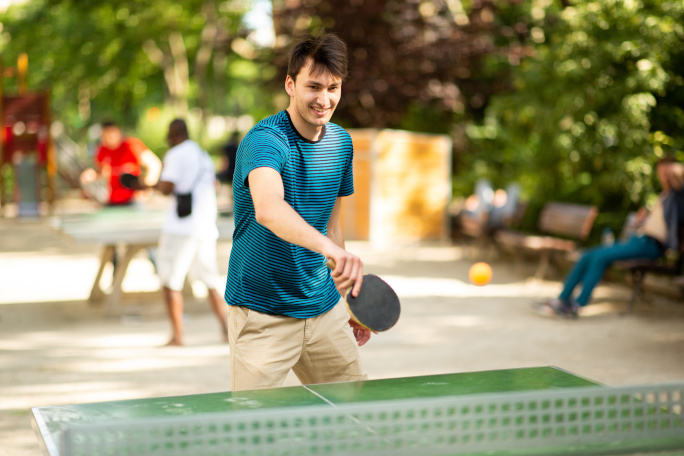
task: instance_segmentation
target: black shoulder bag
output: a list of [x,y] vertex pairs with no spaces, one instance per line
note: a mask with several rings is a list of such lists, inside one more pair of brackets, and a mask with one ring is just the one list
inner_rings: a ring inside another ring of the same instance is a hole
[[192,193],[194,189],[199,181],[203,170],[201,163],[200,162],[200,167],[196,178],[190,190],[190,192],[181,194],[179,193],[175,193],[177,206],[176,210],[179,218],[183,218],[189,216],[192,212]]

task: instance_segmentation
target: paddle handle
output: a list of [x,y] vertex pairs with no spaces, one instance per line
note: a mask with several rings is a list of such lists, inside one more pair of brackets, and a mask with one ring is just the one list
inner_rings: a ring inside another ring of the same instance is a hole
[[[333,259],[328,258],[326,261],[326,265],[331,271],[335,269],[336,264]],[[349,289],[346,289],[344,295],[343,293],[343,297],[345,297],[345,300],[351,289],[351,287],[347,288]]]
[[[351,318],[360,325],[367,329],[362,323],[361,324],[351,310],[347,301],[347,297],[350,293],[351,287],[347,288],[342,295],[344,299],[347,310]],[[326,259],[326,265],[331,271],[335,269],[335,264],[334,260],[330,259]]]

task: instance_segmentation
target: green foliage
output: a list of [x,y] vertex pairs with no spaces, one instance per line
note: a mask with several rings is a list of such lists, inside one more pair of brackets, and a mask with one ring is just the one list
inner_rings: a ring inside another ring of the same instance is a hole
[[526,198],[536,203],[552,199],[594,204],[603,212],[619,214],[616,220],[643,203],[648,195],[659,190],[653,175],[653,163],[666,154],[682,155],[684,119],[684,4],[680,1],[640,0],[599,0],[578,2],[559,11],[547,10],[543,21],[536,25],[543,34],[531,57],[523,59],[513,72],[514,92],[492,98],[482,122],[470,124],[467,130],[473,153],[463,157],[465,171],[460,186],[471,189],[477,178],[486,176],[502,187],[508,180],[516,180],[522,185]]
[[[533,211],[551,199],[596,204],[601,209],[601,223],[615,225],[658,189],[652,165],[666,153],[684,157],[684,2],[680,0],[593,0],[569,2],[503,0],[398,2],[390,0],[351,2],[344,0],[293,2],[273,0],[277,46],[272,50],[255,48],[241,22],[252,0],[187,0],[183,2],[150,2],[142,0],[33,0],[0,14],[0,50],[4,66],[12,66],[21,52],[29,54],[29,87],[51,89],[54,118],[63,122],[68,133],[80,140],[90,125],[106,117],[115,119],[160,155],[166,148],[164,140],[169,119],[181,113],[188,118],[193,135],[210,151],[222,141],[205,128],[213,116],[262,118],[286,106],[283,84],[287,45],[296,33],[325,29],[340,34],[349,45],[351,74],[334,121],[348,127],[396,128],[450,134],[454,144],[454,195],[469,195],[478,178],[487,177],[499,188],[517,180]],[[13,79],[5,78],[6,92],[17,91]]]
[[431,102],[410,102],[402,119],[398,127],[405,130],[439,134],[449,131],[451,125],[455,116],[445,111],[433,101]]
[[[336,121],[345,126],[357,128],[400,128],[446,134],[451,132],[453,124],[473,116],[479,118],[489,99],[507,87],[509,60],[517,58],[520,46],[519,40],[526,35],[528,2],[510,0],[452,1],[435,0],[407,1],[384,0],[360,1],[337,0],[288,2],[281,0],[273,0],[274,23],[279,41],[287,42],[300,33],[319,33],[322,27],[342,37],[347,44],[349,52],[349,77],[344,83],[342,100],[336,113]],[[275,63],[283,75],[287,66],[286,51],[284,47],[276,50]]]
[[[148,111],[141,113],[137,116],[138,120],[136,127],[130,130],[130,134],[138,138],[151,150],[161,157],[163,157],[165,151],[168,147],[166,140],[169,124],[175,117],[173,110],[169,108],[163,108],[153,115]],[[195,126],[190,122],[188,122],[189,135],[193,138],[197,138],[198,133],[193,127]]]
[[[268,65],[255,64],[259,51],[246,39],[249,33],[242,24],[242,17],[251,5],[251,0],[210,1],[206,0],[186,0],[182,2],[150,2],[142,0],[33,0],[25,4],[14,6],[1,16],[0,50],[5,66],[12,66],[21,52],[29,55],[28,85],[32,89],[45,88],[51,91],[54,118],[63,122],[69,135],[82,140],[88,126],[105,118],[116,120],[130,132],[146,138],[149,131],[165,130],[148,124],[146,114],[149,107],[158,107],[162,112],[187,117],[192,108],[199,108],[205,122],[213,115],[234,116],[249,113],[256,105],[258,113],[270,107],[270,96],[260,88],[261,76],[269,74]],[[6,92],[17,91],[14,79],[5,79]],[[165,134],[149,143],[154,144],[164,140]]]

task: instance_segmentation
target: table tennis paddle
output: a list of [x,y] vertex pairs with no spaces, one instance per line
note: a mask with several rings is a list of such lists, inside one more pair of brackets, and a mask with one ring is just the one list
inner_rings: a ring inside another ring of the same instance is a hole
[[119,179],[121,184],[125,187],[134,190],[141,190],[146,187],[140,182],[139,176],[133,174],[127,173],[123,173]]
[[[351,288],[344,293],[344,297],[350,314],[353,319],[365,328],[375,332],[380,332],[385,331],[393,327],[399,319],[401,309],[399,299],[395,291],[383,280],[376,275],[368,274],[363,276],[363,282],[360,291],[357,297],[353,297],[351,293]],[[335,266],[334,262],[330,259],[325,263],[329,269],[333,270]]]

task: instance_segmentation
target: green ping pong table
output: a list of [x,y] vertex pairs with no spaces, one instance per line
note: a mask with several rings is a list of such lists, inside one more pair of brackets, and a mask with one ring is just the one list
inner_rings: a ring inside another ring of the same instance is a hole
[[[91,304],[98,304],[104,301],[107,315],[113,315],[119,312],[122,299],[125,295],[122,284],[129,265],[134,256],[142,249],[156,246],[167,212],[163,210],[151,210],[139,205],[119,207],[107,207],[92,213],[63,215],[52,217],[47,224],[68,240],[76,244],[91,244],[102,245],[102,250],[99,267],[88,299]],[[117,259],[111,291],[108,295],[100,286],[100,280],[107,264],[113,261],[117,250],[123,250],[121,255],[116,255]],[[219,217],[217,221],[219,232],[219,240],[232,239],[234,223],[232,217]]]
[[414,456],[475,454],[514,455],[545,455],[640,454],[667,451],[669,455],[684,454],[684,384],[613,388],[603,386],[553,366],[312,385],[271,389],[32,408],[33,426],[46,454],[52,456],[147,455],[179,456],[274,455],[409,455]]

